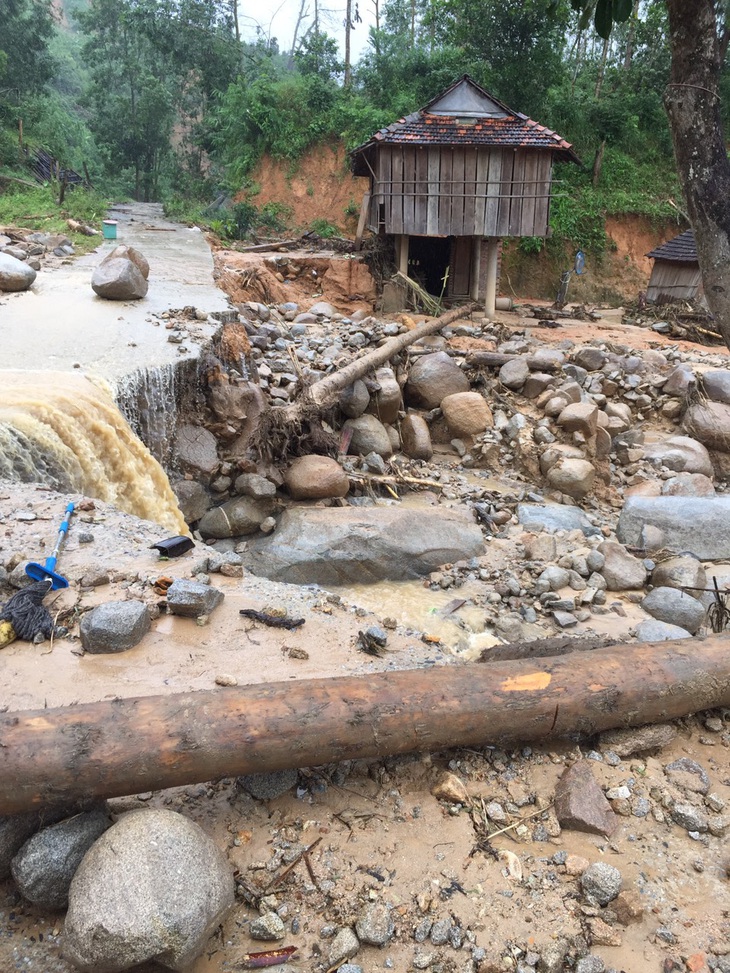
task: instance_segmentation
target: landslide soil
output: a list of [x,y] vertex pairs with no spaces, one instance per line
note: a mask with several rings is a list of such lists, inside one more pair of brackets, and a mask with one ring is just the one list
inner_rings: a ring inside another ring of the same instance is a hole
[[[613,969],[634,973],[672,969],[702,971],[706,953],[730,959],[727,839],[702,836],[695,840],[661,814],[661,795],[670,791],[663,767],[684,756],[702,764],[720,801],[730,802],[730,735],[725,711],[678,720],[676,740],[657,754],[593,764],[596,778],[605,788],[627,784],[650,801],[652,810],[646,817],[623,816],[610,839],[557,828],[551,804],[556,783],[565,768],[596,745],[595,740],[552,742],[506,751],[491,746],[301,770],[296,786],[273,800],[255,800],[230,779],[112,801],[114,813],[141,806],[166,806],[190,816],[215,838],[238,873],[242,897],[191,973],[227,973],[241,968],[244,955],[276,945],[253,941],[247,932],[254,916],[251,895],[270,888],[287,925],[285,944],[300,950],[288,969],[323,972],[332,928],[353,923],[367,902],[381,901],[393,906],[395,934],[385,947],[363,946],[353,961],[365,970],[425,968],[447,971],[518,969],[558,936],[569,940],[573,958],[589,950]],[[206,626],[161,614],[149,636],[134,650],[115,656],[79,656],[77,637],[39,645],[15,643],[0,654],[4,690],[0,702],[11,710],[50,707],[88,700],[216,688],[216,676],[232,676],[239,684],[375,671],[418,666],[463,664],[446,649],[428,644],[405,624],[389,635],[389,651],[379,660],[359,651],[356,632],[382,618],[319,591],[213,575],[227,597]],[[81,544],[72,531],[62,565],[73,584],[56,602],[73,628],[74,616],[100,602],[151,594],[149,582],[160,574],[188,576],[195,553],[161,566],[149,545],[160,538],[160,529],[97,502],[79,515],[78,525],[94,536],[93,544]],[[62,956],[63,914],[47,915],[23,902],[9,881],[0,887],[0,969],[72,973]],[[42,557],[65,499],[33,487],[2,484],[2,544],[19,558]],[[614,865],[642,905],[636,923],[612,926],[615,945],[597,945],[594,921],[602,913],[585,903],[574,868],[561,863],[560,853]],[[516,315],[500,315],[504,326],[553,342],[617,341],[638,349],[662,345],[657,335],[620,324],[620,314],[608,311],[598,323],[565,322],[557,333]],[[453,920],[469,945],[484,949],[485,959],[470,967],[468,949],[414,942],[414,929],[425,918]],[[307,617],[303,628],[286,634],[241,620],[238,608],[275,606]],[[491,800],[503,804],[511,828],[490,840],[493,850],[516,855],[494,858],[483,842],[488,827],[484,809]],[[460,806],[437,800],[431,789],[447,770],[462,780],[469,796]],[[321,299],[293,281],[286,286],[290,301]],[[625,639],[632,620],[616,616],[607,634]],[[310,854],[284,875],[287,865],[316,841]],[[726,721],[724,731],[712,732],[713,718]]]

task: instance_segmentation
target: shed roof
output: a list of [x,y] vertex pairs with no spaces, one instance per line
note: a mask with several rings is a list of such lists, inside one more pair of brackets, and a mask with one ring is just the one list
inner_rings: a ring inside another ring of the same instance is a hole
[[646,254],[647,257],[667,261],[689,263],[698,261],[693,231],[689,229]]
[[350,153],[356,166],[356,158],[378,144],[489,146],[544,149],[553,151],[564,161],[580,162],[570,144],[550,129],[509,108],[480,86],[470,76],[466,74],[421,109],[376,132],[370,140]]

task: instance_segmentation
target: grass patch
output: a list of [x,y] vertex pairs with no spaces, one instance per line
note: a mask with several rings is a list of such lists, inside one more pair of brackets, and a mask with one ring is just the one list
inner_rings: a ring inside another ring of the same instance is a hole
[[59,206],[54,188],[49,185],[30,188],[0,181],[0,225],[24,228],[47,233],[62,233],[69,236],[78,252],[88,252],[99,245],[99,237],[91,237],[71,231],[67,224],[67,219],[73,219],[99,230],[111,202],[104,196],[97,192],[79,187],[67,191],[63,206]]

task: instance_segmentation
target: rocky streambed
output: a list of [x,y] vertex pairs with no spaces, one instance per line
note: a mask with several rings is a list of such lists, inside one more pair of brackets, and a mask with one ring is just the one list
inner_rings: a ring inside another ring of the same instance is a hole
[[[196,546],[180,558],[161,562],[154,548],[165,532],[91,497],[81,501],[61,564],[72,585],[53,599],[53,613],[68,633],[39,644],[14,642],[0,653],[9,711],[104,699],[324,675],[487,663],[504,645],[567,634],[600,640],[695,638],[699,652],[721,602],[729,545],[725,539],[726,415],[730,377],[725,352],[680,345],[607,321],[602,329],[568,321],[556,332],[526,314],[460,321],[356,382],[321,419],[319,452],[308,428],[285,465],[252,450],[260,418],[276,403],[293,403],[304,385],[416,324],[409,315],[387,320],[317,304],[241,302],[201,363],[194,403],[178,421],[169,471]],[[231,779],[115,800],[90,814],[93,827],[140,808],[171,809],[200,824],[229,864],[235,906],[193,916],[200,958],[166,954],[166,940],[149,954],[196,973],[247,968],[252,953],[296,947],[288,966],[304,970],[561,971],[730,970],[730,928],[726,911],[730,714],[721,708],[655,728],[502,750],[496,740],[481,748],[310,768],[261,780]],[[53,901],[33,899],[20,844],[5,855],[18,875],[3,886],[1,957],[5,967],[57,971],[80,969],[123,969],[115,959],[83,958]],[[3,598],[23,582],[25,560],[43,555],[67,498],[34,486],[3,483]],[[159,894],[198,881],[193,850]],[[240,610],[306,620],[292,631],[271,627]],[[365,574],[377,595],[363,608],[348,589]],[[130,880],[125,901],[145,906],[133,876],[112,871],[107,885]],[[137,638],[124,631],[129,602],[147,619]],[[431,609],[412,617],[407,604],[415,590],[432,598]],[[146,903],[154,917],[169,913],[162,896]],[[42,860],[41,878],[57,871],[58,853]],[[180,590],[199,607],[176,611]],[[80,881],[78,896],[99,894]]]

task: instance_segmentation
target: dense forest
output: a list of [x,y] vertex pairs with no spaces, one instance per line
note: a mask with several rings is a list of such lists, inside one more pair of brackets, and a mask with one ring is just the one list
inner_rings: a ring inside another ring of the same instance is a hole
[[[420,107],[465,72],[505,103],[555,130],[572,143],[584,166],[559,166],[560,187],[551,212],[555,236],[598,255],[605,245],[604,215],[629,212],[679,221],[684,207],[672,160],[672,141],[662,98],[671,70],[666,3],[655,0],[632,0],[622,21],[595,25],[595,5],[547,0],[367,0],[375,8],[366,48],[354,64],[350,55],[353,32],[364,30],[355,0],[347,0],[344,16],[334,27],[319,5],[302,0],[291,50],[281,50],[275,38],[261,34],[253,41],[242,41],[238,23],[246,4],[227,0],[5,0],[0,49],[0,173],[18,173],[35,148],[43,147],[65,166],[87,174],[95,188],[111,196],[164,201],[172,213],[207,214],[224,236],[243,236],[252,226],[281,218],[275,207],[260,212],[253,202],[233,204],[234,195],[250,183],[252,170],[264,154],[295,162],[313,144],[340,141],[350,150],[379,128]],[[520,246],[539,249],[543,241],[526,239]],[[723,71],[720,88],[725,95],[728,75]]]

